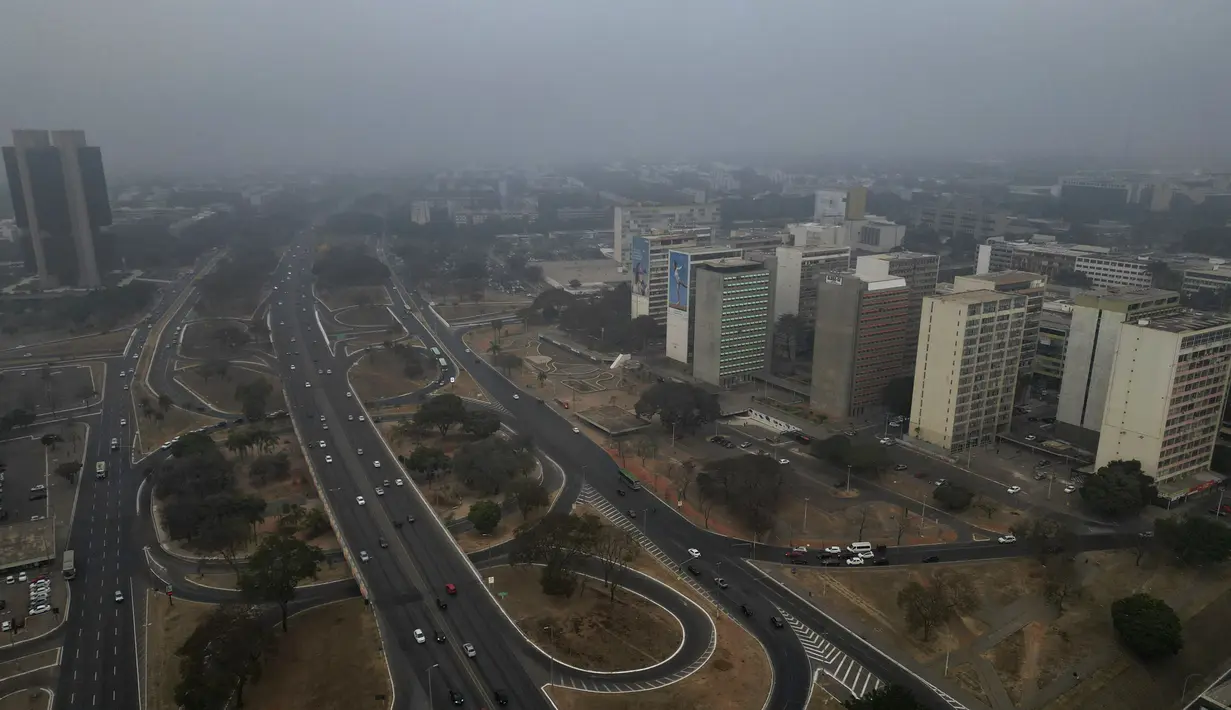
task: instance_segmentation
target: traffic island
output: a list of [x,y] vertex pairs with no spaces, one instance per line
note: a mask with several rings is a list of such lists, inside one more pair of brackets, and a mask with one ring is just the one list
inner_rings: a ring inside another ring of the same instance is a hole
[[[162,593],[150,591],[146,594],[147,613],[146,642],[147,646],[145,690],[149,710],[177,710],[178,706],[174,697],[174,688],[178,681],[180,663],[176,653],[200,622],[213,610],[216,606],[171,598]],[[141,603],[134,598],[133,603]]]
[[218,411],[239,414],[243,412],[244,407],[240,396],[243,392],[242,388],[250,388],[262,382],[269,387],[263,410],[268,411],[286,410],[282,386],[279,378],[269,373],[247,366],[220,361],[213,363],[197,364],[178,370],[174,376],[177,381],[206,404]]

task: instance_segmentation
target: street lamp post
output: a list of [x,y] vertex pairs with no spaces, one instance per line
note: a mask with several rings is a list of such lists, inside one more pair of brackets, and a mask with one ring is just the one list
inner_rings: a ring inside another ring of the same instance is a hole
[[848,464],[847,468],[846,489],[847,494],[850,492],[850,485],[852,466]]
[[427,673],[429,696],[429,708],[434,706],[432,690],[432,675],[431,671],[439,667],[439,663],[431,665],[427,669]]
[[807,534],[807,515],[809,498],[805,496],[804,500],[803,519],[803,530],[804,534]]

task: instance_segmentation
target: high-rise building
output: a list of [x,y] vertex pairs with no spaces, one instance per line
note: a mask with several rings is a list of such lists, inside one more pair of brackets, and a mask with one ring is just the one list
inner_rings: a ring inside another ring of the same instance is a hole
[[857,257],[855,270],[858,275],[878,278],[900,277],[905,280],[909,293],[908,310],[906,320],[902,362],[899,370],[900,374],[912,375],[914,371],[922,303],[924,298],[935,294],[938,279],[939,259],[938,255],[907,251]]
[[693,354],[696,312],[691,306],[695,300],[696,272],[700,264],[727,259],[742,259],[744,255],[743,249],[711,246],[674,248],[669,253],[668,286],[666,294],[666,356],[683,363],[691,363]]
[[659,325],[667,325],[668,256],[671,249],[696,246],[699,238],[696,232],[689,230],[635,237],[631,238],[631,314],[633,318],[646,315],[652,316]]
[[818,275],[817,298],[810,408],[830,417],[839,419],[860,415],[883,404],[885,387],[889,381],[900,374],[910,293],[905,280],[900,277],[863,276],[849,270]]
[[619,206],[614,209],[614,239],[613,246],[614,258],[627,265],[631,258],[631,241],[633,237],[661,231],[667,231],[690,227],[715,227],[721,222],[721,203],[712,203],[666,206]]
[[1011,420],[1027,307],[1026,295],[988,290],[973,290],[925,298],[922,312],[909,433],[914,438],[952,453],[995,440],[997,434],[1008,430]]
[[1009,223],[1009,215],[1007,211],[994,209],[984,204],[981,200],[955,198],[920,206],[916,212],[914,225],[930,227],[943,238],[950,238],[966,237],[981,242],[991,237],[1004,235],[1007,231]]
[[897,224],[883,217],[872,215],[866,215],[862,218],[849,220],[843,225],[847,231],[846,245],[861,251],[878,253],[891,251],[900,248],[904,239],[905,231],[905,226]]
[[1132,184],[1117,179],[1081,176],[1061,177],[1060,184],[1060,202],[1067,208],[1080,210],[1091,215],[1114,214],[1124,209],[1125,205],[1134,200],[1135,190]]
[[1044,300],[1038,336],[1038,342],[1032,370],[1034,374],[1051,380],[1047,384],[1058,389],[1062,380],[1068,349],[1068,340],[1071,328],[1073,312],[1072,304]]
[[5,167],[17,224],[26,236],[27,269],[37,274],[40,288],[67,286],[94,288],[102,285],[95,253],[95,237],[99,228],[111,224],[112,217],[100,150],[87,145],[83,130],[13,130],[13,145],[3,147]]
[[1129,321],[1121,327],[1108,387],[1096,459],[1097,467],[1115,460],[1138,460],[1144,472],[1160,482],[1186,477],[1209,469],[1227,395],[1228,380],[1231,375],[1231,317],[1189,311]]
[[955,277],[953,291],[958,292],[987,289],[1005,293],[1017,293],[1027,297],[1026,319],[1022,336],[1019,370],[1020,374],[1027,375],[1032,372],[1034,359],[1038,344],[1038,338],[1046,284],[1046,280],[1041,274],[1016,271],[1006,271]]
[[781,315],[789,313],[796,314],[803,320],[813,322],[815,318],[818,275],[826,272],[847,270],[850,266],[850,247],[819,247],[785,246],[776,248],[773,255],[766,260],[766,267],[770,270],[773,299],[772,304],[772,318],[775,323]]
[[1074,299],[1056,415],[1058,434],[1086,443],[1093,441],[1093,435],[1100,431],[1116,350],[1124,324],[1144,318],[1154,318],[1181,311],[1180,295],[1171,291],[1147,288],[1143,289],[1100,289],[1079,293]]
[[691,310],[695,312],[695,331],[693,361],[693,376],[705,382],[722,387],[729,387],[747,380],[765,368],[770,297],[769,272],[760,264],[741,259],[723,259],[701,263],[696,269],[696,282]]

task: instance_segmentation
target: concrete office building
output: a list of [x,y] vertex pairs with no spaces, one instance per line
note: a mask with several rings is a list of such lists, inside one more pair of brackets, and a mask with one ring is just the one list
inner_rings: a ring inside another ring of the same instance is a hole
[[904,278],[889,276],[865,276],[849,271],[819,275],[818,286],[810,408],[835,419],[860,416],[883,404],[884,390],[889,381],[900,374],[902,351],[906,341],[906,321],[909,308],[910,291]]
[[1180,296],[1176,292],[1156,289],[1101,289],[1079,293],[1074,299],[1056,415],[1058,435],[1092,446],[1094,437],[1100,430],[1117,347],[1124,324],[1140,319],[1161,317],[1181,311]]
[[1044,300],[1041,316],[1036,351],[1032,371],[1035,375],[1050,379],[1045,385],[1059,390],[1063,375],[1067,355],[1069,334],[1071,330],[1073,308],[1072,304]]
[[764,261],[771,274],[772,296],[772,319],[775,323],[781,315],[789,313],[796,314],[808,322],[815,320],[817,288],[817,280],[820,274],[835,271],[844,271],[850,268],[850,247],[820,247],[787,246],[776,248],[772,256]]
[[680,228],[695,227],[716,227],[721,221],[721,205],[716,203],[667,206],[620,206],[614,208],[614,237],[613,246],[615,258],[625,265],[630,263],[632,237],[664,231],[672,231]]
[[817,190],[815,194],[814,209],[814,220],[821,224],[840,224],[848,220],[862,219],[866,213],[867,187],[857,187],[848,189]]
[[1129,321],[1122,326],[1111,371],[1095,464],[1100,467],[1114,460],[1140,460],[1143,471],[1161,483],[1208,471],[1223,412],[1231,369],[1231,317],[1188,311]]
[[668,281],[666,296],[666,354],[669,358],[685,363],[691,363],[694,345],[695,319],[696,312],[690,307],[695,298],[696,270],[702,264],[727,259],[743,259],[744,255],[741,249],[723,247],[700,246],[672,249],[669,254]]
[[1108,248],[1085,245],[1059,245],[1052,242],[1015,242],[994,238],[979,247],[975,272],[980,274],[999,271],[1015,270],[1038,273],[1054,280],[1064,272],[1072,272],[1087,275],[1093,287],[1149,288],[1153,283],[1149,260],[1113,256]]
[[953,293],[924,299],[916,365],[909,435],[920,441],[952,453],[994,441],[997,434],[1008,430],[1011,420],[1028,300],[1025,295],[984,289]]
[[861,251],[883,253],[902,247],[906,226],[897,224],[883,217],[868,215],[861,219],[849,220],[845,223],[847,234],[846,245]]
[[1061,177],[1060,184],[1060,201],[1066,207],[1080,209],[1093,214],[1114,213],[1124,209],[1125,205],[1134,200],[1136,191],[1134,185],[1117,179],[1079,176]]
[[1221,260],[1211,260],[1210,268],[1187,269],[1183,272],[1182,291],[1185,295],[1191,295],[1202,290],[1212,291],[1216,292],[1231,288],[1231,268],[1224,266]]
[[37,274],[40,289],[64,286],[95,288],[102,285],[95,253],[95,238],[99,229],[113,223],[100,149],[87,145],[83,130],[13,130],[13,145],[3,147],[4,162],[17,226],[25,232],[26,269]]
[[815,222],[789,224],[787,228],[790,236],[790,244],[797,247],[840,248],[849,248],[846,229],[842,224],[827,224]]
[[911,375],[914,371],[918,339],[920,315],[924,298],[935,294],[938,279],[939,259],[938,255],[915,252],[894,252],[892,253],[861,256],[856,260],[855,271],[861,276],[877,278],[900,277],[905,280],[909,293],[908,309],[905,327],[905,338],[900,374]]
[[741,259],[732,258],[700,263],[696,269],[694,295],[690,310],[694,312],[695,331],[692,375],[705,382],[726,388],[748,380],[766,367],[770,296],[770,275],[763,265]]
[[951,198],[936,203],[920,206],[915,215],[914,224],[918,226],[928,226],[944,238],[968,237],[981,242],[989,238],[1006,234],[1009,223],[1009,215],[1007,211],[995,209],[985,206],[981,200],[975,199]]
[[635,237],[631,238],[631,314],[633,318],[645,315],[651,315],[659,325],[666,325],[669,251],[676,248],[697,246],[699,236],[690,230],[677,232]]
[[1027,375],[1032,372],[1041,321],[1046,281],[1040,274],[1016,271],[1007,271],[954,277],[954,292],[988,289],[1006,293],[1017,293],[1027,297],[1026,317],[1022,337],[1019,370],[1022,375]]

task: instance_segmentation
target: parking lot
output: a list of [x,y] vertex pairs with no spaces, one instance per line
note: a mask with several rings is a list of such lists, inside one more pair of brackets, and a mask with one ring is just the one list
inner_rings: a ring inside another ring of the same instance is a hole
[[[102,386],[101,381],[96,384],[91,366],[81,365],[66,367],[54,367],[49,369],[45,379],[42,367],[14,368],[0,371],[0,411],[6,412],[16,408],[21,408],[41,414],[83,406],[83,395],[87,392],[97,392]],[[88,400],[97,400],[97,394]]]
[[[0,460],[5,463],[4,479],[0,486],[0,525],[10,522],[28,521],[35,515],[48,516],[48,499],[46,495],[49,484],[49,473],[53,456],[66,456],[69,452],[65,443],[59,444],[57,453],[53,454],[36,438],[11,439],[0,443]],[[33,488],[40,485],[45,488],[36,493]]]
[[63,615],[66,598],[66,584],[53,564],[34,570],[4,573],[5,583],[0,591],[0,603],[3,607],[0,611],[0,644],[9,645],[41,634],[53,628],[58,622],[57,610]]

